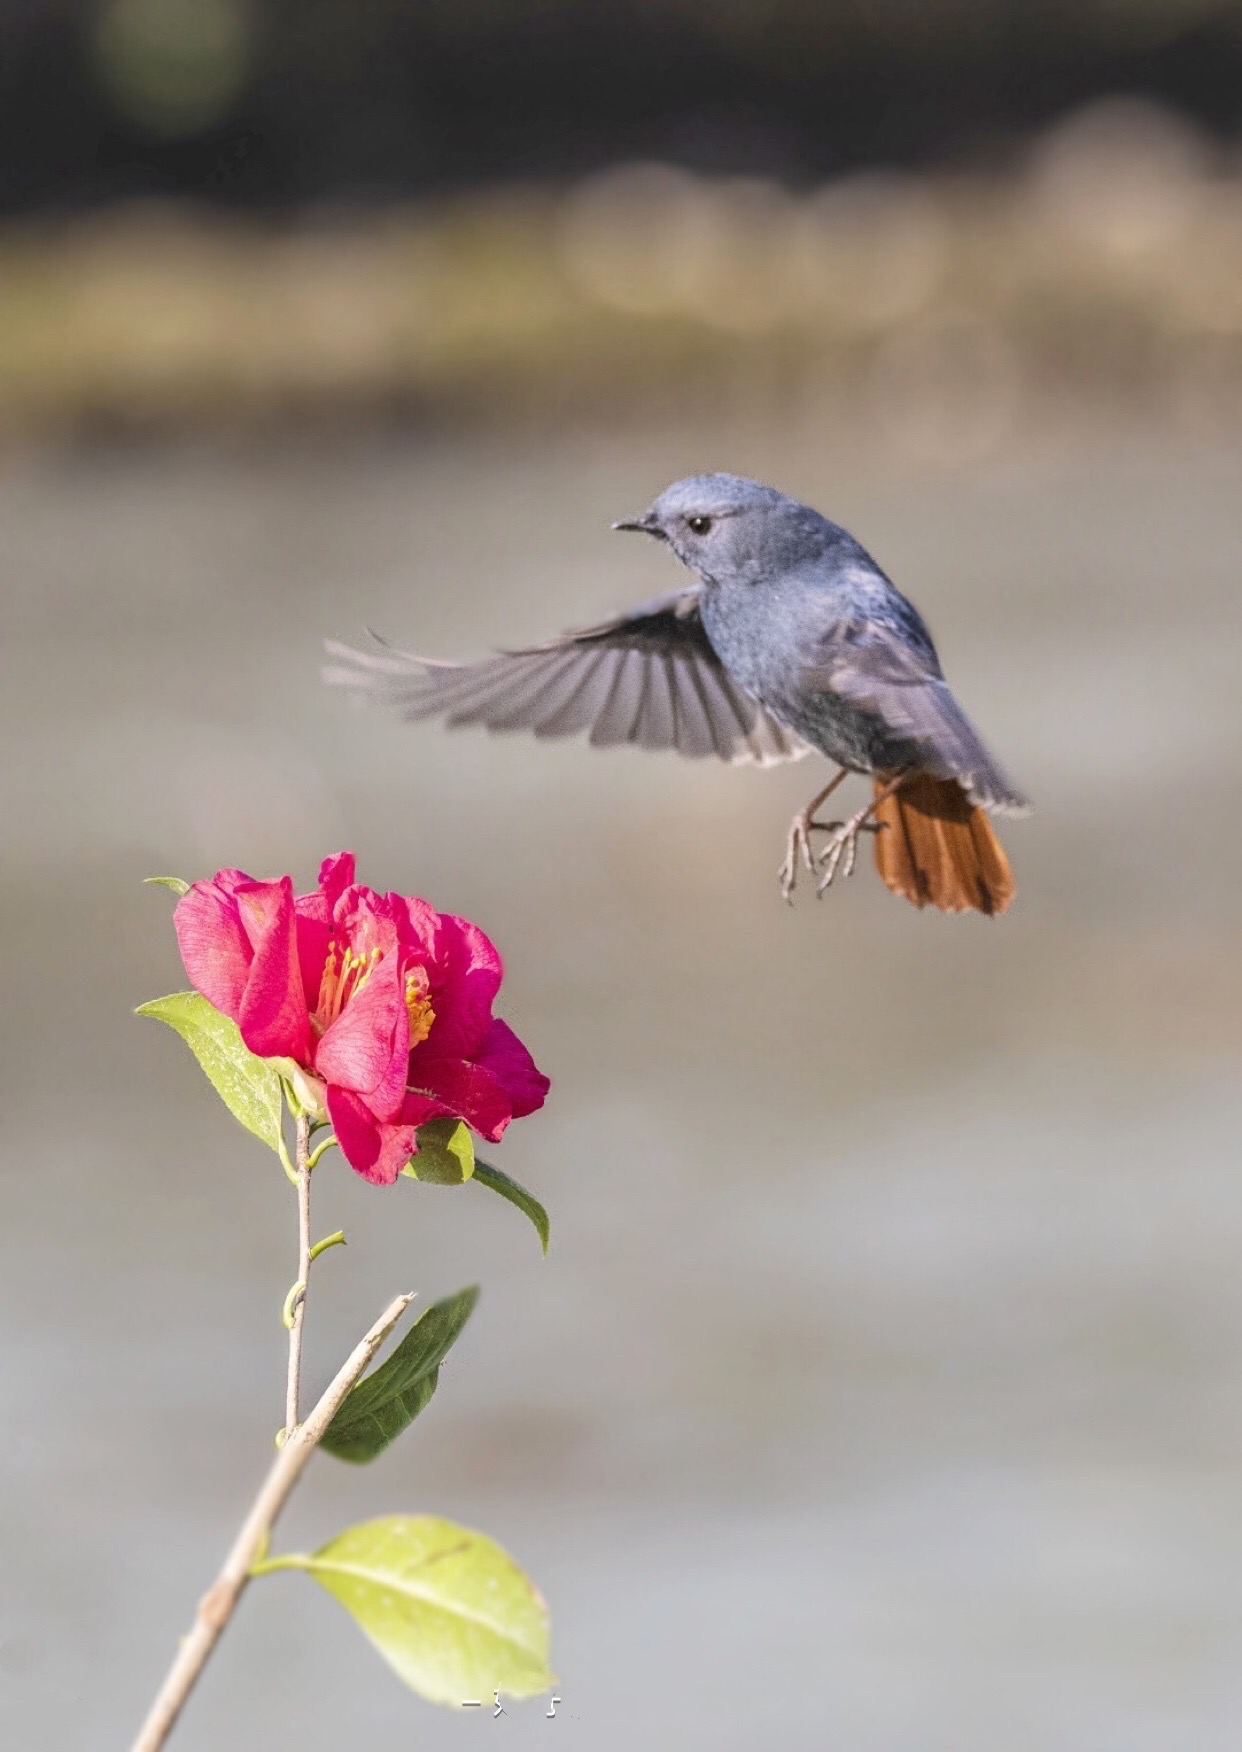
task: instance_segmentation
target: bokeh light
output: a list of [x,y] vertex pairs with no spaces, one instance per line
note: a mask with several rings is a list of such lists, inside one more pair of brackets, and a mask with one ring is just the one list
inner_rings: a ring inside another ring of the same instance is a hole
[[253,60],[254,34],[252,15],[243,0],[108,0],[98,18],[94,47],[99,74],[113,104],[125,119],[142,130],[165,137],[193,136],[218,123],[230,110],[245,87]]

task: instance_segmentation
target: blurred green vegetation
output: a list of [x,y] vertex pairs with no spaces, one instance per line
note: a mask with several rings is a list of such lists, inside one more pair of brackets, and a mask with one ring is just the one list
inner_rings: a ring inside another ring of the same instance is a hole
[[663,164],[629,164],[571,182],[502,187],[448,199],[277,226],[175,205],[132,204],[72,222],[29,221],[0,232],[0,433],[16,436],[327,417],[549,416],[725,405],[759,394],[843,410],[880,437],[931,458],[975,454],[1013,428],[1085,396],[1221,431],[1242,424],[1242,178],[1232,157],[1168,112],[1123,100],[1091,106],[1044,134],[1014,169],[992,174],[859,173],[795,193],[771,179],[706,177]]
[[1242,52],[1242,0],[860,0],[85,0],[25,0],[5,9],[4,55],[0,57],[0,214],[77,210],[154,195],[286,215],[310,202],[406,200],[502,180],[571,178],[616,162],[656,159],[722,175],[761,171],[797,187],[860,167],[986,162],[1088,101],[1124,94],[1173,107],[1222,141],[1238,139]]

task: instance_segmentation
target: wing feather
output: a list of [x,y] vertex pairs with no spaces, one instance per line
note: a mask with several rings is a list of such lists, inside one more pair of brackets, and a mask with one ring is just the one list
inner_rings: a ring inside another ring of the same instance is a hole
[[607,698],[591,729],[589,743],[596,747],[613,746],[630,740],[636,715],[642,704],[644,668],[641,654],[629,649],[610,654],[609,661],[613,679]]
[[657,750],[678,747],[676,705],[666,653],[652,652],[646,658],[646,685],[644,709],[635,726],[635,741],[642,747]]
[[560,679],[540,706],[538,714],[532,721],[536,737],[555,738],[579,733],[590,727],[605,701],[609,682],[608,653],[601,651],[584,658],[576,654],[566,675]]
[[348,687],[409,720],[442,715],[451,727],[479,725],[497,733],[530,728],[539,737],[562,737],[586,731],[595,747],[629,743],[652,749],[675,749],[692,759],[714,754],[726,762],[768,762],[801,758],[810,748],[733,683],[710,644],[700,619],[697,587],[657,599],[627,614],[539,645],[502,652],[475,664],[446,663],[396,649],[374,635],[376,649],[361,651],[331,640],[323,676],[328,683]]
[[672,669],[671,681],[677,710],[677,748],[686,758],[699,759],[717,754],[716,742],[705,700],[695,682],[691,666],[680,658],[669,657],[665,659]]
[[519,676],[510,684],[506,700],[489,713],[488,721],[493,731],[502,732],[533,728],[533,717],[548,709],[549,700],[555,699],[558,679],[575,668],[572,657],[562,652],[539,664],[532,664],[524,676]]
[[1022,813],[1030,806],[988,750],[942,677],[935,651],[925,633],[915,641],[908,626],[868,620],[838,622],[821,637],[815,658],[802,677],[805,685],[834,693],[877,721],[888,740],[908,746],[919,766],[936,778],[957,780],[973,802],[987,809],[1005,813]]

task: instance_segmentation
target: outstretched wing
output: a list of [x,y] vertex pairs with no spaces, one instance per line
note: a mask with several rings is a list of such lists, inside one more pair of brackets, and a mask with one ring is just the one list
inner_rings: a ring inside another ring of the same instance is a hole
[[728,762],[769,763],[801,757],[810,747],[784,728],[733,683],[709,643],[700,618],[696,588],[667,595],[598,626],[568,632],[545,644],[504,652],[471,665],[443,662],[396,650],[372,633],[377,649],[365,653],[334,641],[325,645],[334,662],[323,669],[325,682],[351,687],[409,720],[442,715],[450,726],[479,725],[496,732],[531,730],[538,737],[564,737],[586,730],[594,747],[628,743],[652,749],[674,749],[691,759],[714,755]]
[[1005,813],[1021,813],[1030,806],[988,751],[943,679],[935,650],[920,621],[910,625],[869,619],[840,621],[826,631],[803,678],[805,685],[832,692],[876,720],[886,739],[906,744],[915,752],[920,766],[936,778],[958,780],[972,801],[984,808]]

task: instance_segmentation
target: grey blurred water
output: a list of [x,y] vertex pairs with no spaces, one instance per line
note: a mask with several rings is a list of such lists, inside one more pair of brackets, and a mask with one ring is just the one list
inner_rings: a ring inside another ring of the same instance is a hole
[[[485,1296],[424,1420],[369,1473],[316,1463],[276,1542],[305,1547],[365,1513],[432,1510],[487,1529],[525,1564],[551,1600],[560,1709],[510,1703],[506,1718],[436,1711],[405,1694],[328,1600],[295,1575],[253,1588],[182,1724],[180,1748],[525,1745],[823,1748],[863,1752],[1232,1752],[1242,1739],[1242,1253],[1237,1004],[1242,528],[1236,451],[1110,430],[929,474],[760,422],[731,430],[145,451],[9,458],[0,485],[3,532],[3,1267],[0,1271],[0,1743],[19,1752],[125,1744],[264,1466],[282,1407],[281,1295],[292,1274],[292,1204],[280,1170],[217,1109],[179,1043],[129,1010],[181,981],[163,893],[138,886],[148,872],[203,873],[225,862],[310,879],[323,852],[355,846],[363,876],[479,918],[507,954],[504,1009],[555,1081],[551,1102],[494,1153],[552,1208],[549,1260],[516,1212],[472,1189],[370,1189],[336,1166],[318,1176],[315,1229],[350,1233],[318,1269],[307,1330],[312,1384],[399,1287],[431,1296],[477,1277]],[[774,884],[785,823],[813,782],[807,766],[763,775],[395,726],[319,689],[317,641],[365,625],[446,656],[544,634],[674,584],[669,557],[607,533],[669,478],[709,465],[771,477],[850,524],[927,611],[952,680],[1039,809],[1006,830],[1022,893],[1000,923],[916,915],[862,871],[845,890],[785,911]]]

